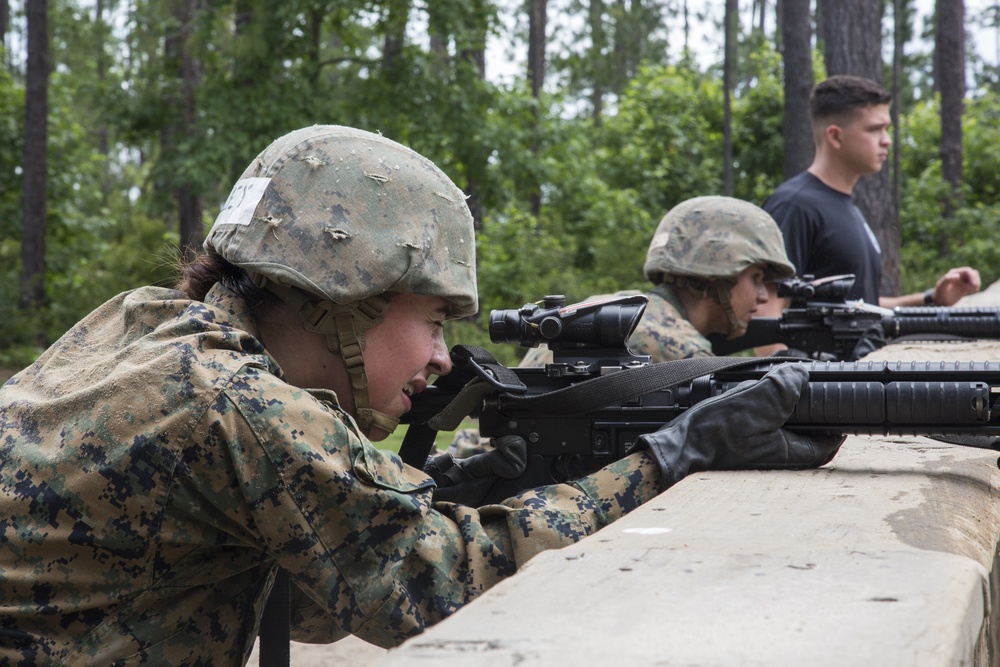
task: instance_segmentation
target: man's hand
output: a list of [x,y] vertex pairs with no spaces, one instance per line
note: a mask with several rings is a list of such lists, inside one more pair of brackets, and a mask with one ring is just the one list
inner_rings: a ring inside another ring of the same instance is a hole
[[928,304],[925,299],[925,293],[920,292],[894,297],[881,296],[878,304],[884,308],[915,307],[930,305],[948,307],[953,305],[963,297],[979,291],[981,284],[981,279],[978,271],[970,267],[959,267],[948,270],[929,291],[933,303]]
[[970,267],[959,267],[951,269],[938,280],[933,290],[933,300],[935,305],[944,306],[952,306],[961,298],[979,291],[981,284],[981,279],[978,271]]

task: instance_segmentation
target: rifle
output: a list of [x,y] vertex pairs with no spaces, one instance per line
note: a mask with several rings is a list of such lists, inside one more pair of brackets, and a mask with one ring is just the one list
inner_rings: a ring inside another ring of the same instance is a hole
[[451,351],[453,371],[413,397],[413,407],[401,420],[410,425],[399,454],[410,464],[422,467],[438,430],[454,430],[467,414],[478,418],[481,436],[519,435],[527,442],[529,455],[537,458],[529,476],[518,480],[519,488],[501,490],[496,497],[502,498],[521,489],[577,478],[628,454],[641,434],[655,431],[700,401],[725,392],[748,380],[758,380],[782,363],[803,363],[809,371],[809,383],[784,428],[806,432],[948,436],[958,444],[1000,449],[1000,362],[824,362],[790,358],[703,358],[652,364],[647,356],[632,354],[626,342],[646,306],[645,296],[617,297],[567,306],[557,297],[546,297],[543,308],[531,303],[517,310],[493,310],[490,316],[490,339],[495,343],[517,342],[531,346],[545,340],[553,352],[554,361],[543,368],[504,367],[486,349],[457,345]]
[[[782,343],[813,358],[832,358],[842,360],[852,360],[882,345],[877,342],[866,349],[855,349],[866,335],[878,342],[883,332],[885,340],[906,337],[928,339],[955,339],[1000,338],[1000,308],[903,307],[887,309],[859,301],[846,301],[845,297],[854,283],[855,276],[848,274],[815,280],[808,276],[777,282],[778,297],[791,299],[791,304],[779,318],[754,318],[750,320],[746,334],[730,341],[719,335],[708,336],[715,354],[722,356],[761,346]],[[871,336],[873,326],[877,334]]]

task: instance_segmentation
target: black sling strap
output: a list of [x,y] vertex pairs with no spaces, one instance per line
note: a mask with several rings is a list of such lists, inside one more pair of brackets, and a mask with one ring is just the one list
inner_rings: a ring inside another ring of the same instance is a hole
[[800,362],[799,358],[777,357],[706,357],[669,361],[620,370],[541,394],[524,395],[527,389],[513,370],[501,365],[485,348],[457,345],[452,350],[453,364],[460,377],[473,379],[467,382],[448,406],[425,424],[411,424],[399,452],[405,462],[416,467],[422,467],[432,447],[438,430],[453,430],[472,412],[483,396],[494,391],[502,391],[510,401],[517,402],[540,414],[560,416],[578,415],[678,385],[716,372],[765,363]]
[[509,396],[510,401],[518,402],[541,414],[563,416],[584,414],[614,404],[635,399],[649,393],[666,389],[716,372],[750,366],[758,366],[765,361],[787,361],[788,359],[773,357],[764,359],[753,357],[703,357],[663,362],[622,370],[571,385],[561,389],[533,396]]
[[262,615],[259,632],[259,667],[289,667],[290,663],[290,580],[287,572],[279,567],[276,573],[274,582]]
[[[442,410],[455,416],[456,421],[448,430],[456,429],[463,419],[470,414],[475,407],[476,399],[496,388],[511,391],[522,391],[526,389],[514,371],[502,365],[484,348],[472,346],[456,345],[451,350],[453,369],[450,374],[438,377],[433,384],[435,389],[449,390],[459,395]],[[441,414],[431,420],[413,423],[408,428],[398,453],[405,463],[413,467],[422,468],[431,452],[437,432],[442,429],[438,424]],[[484,376],[492,381],[484,384],[477,384],[476,388],[465,391],[468,386]],[[470,397],[469,392],[474,392],[479,395]]]

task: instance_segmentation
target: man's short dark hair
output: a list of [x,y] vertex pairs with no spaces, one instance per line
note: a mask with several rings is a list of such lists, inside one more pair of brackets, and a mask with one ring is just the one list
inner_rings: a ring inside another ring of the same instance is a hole
[[818,121],[841,120],[849,118],[862,109],[891,103],[892,95],[876,82],[866,78],[849,75],[835,75],[821,82],[814,87],[810,96],[810,118],[814,123]]

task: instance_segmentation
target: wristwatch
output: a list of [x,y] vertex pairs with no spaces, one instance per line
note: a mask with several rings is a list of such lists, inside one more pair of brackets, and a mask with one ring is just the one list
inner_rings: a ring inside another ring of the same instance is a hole
[[929,306],[934,304],[934,288],[929,288],[923,292],[923,301],[924,305]]

